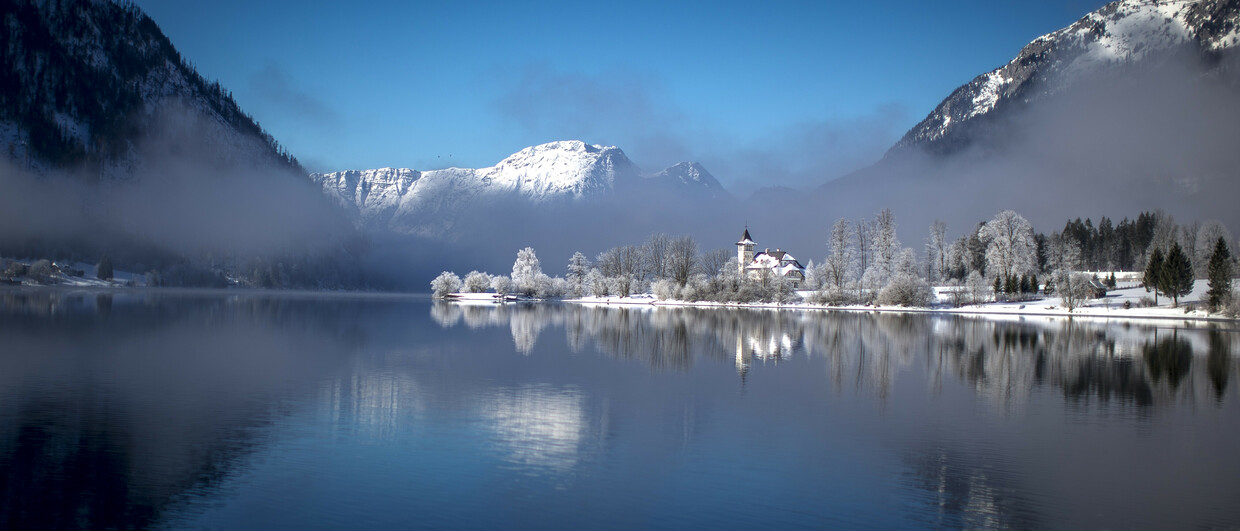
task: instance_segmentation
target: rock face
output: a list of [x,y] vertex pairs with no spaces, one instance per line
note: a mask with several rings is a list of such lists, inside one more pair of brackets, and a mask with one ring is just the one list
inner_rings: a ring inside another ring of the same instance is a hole
[[950,153],[965,147],[988,132],[985,127],[994,117],[1071,89],[1081,81],[1108,71],[1125,69],[1140,65],[1142,69],[1170,57],[1197,56],[1203,61],[1225,64],[1218,59],[1240,46],[1240,0],[1123,0],[1108,4],[1065,28],[1040,37],[1027,45],[1007,64],[977,77],[954,91],[895,145],[887,155],[903,153],[915,148],[934,154]]
[[494,215],[498,210],[545,209],[577,205],[617,198],[637,199],[650,193],[687,201],[725,197],[726,193],[713,176],[697,163],[682,163],[648,177],[619,148],[589,144],[573,140],[554,142],[526,148],[490,167],[474,169],[462,168],[423,171],[391,168],[312,174],[311,178],[322,186],[324,193],[353,214],[357,225],[366,229],[429,237],[450,236],[459,225],[473,218]]

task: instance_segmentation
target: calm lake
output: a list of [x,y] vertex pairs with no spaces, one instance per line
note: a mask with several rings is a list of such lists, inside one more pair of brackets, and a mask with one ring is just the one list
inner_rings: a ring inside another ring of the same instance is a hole
[[0,289],[0,528],[269,528],[468,529],[976,527],[999,528],[1175,528],[1240,526],[1240,340],[1234,324],[1192,327],[1180,322],[1134,324],[1036,319],[1002,321],[953,316],[632,307],[587,307],[565,304],[461,306],[417,297],[150,291],[88,292]]

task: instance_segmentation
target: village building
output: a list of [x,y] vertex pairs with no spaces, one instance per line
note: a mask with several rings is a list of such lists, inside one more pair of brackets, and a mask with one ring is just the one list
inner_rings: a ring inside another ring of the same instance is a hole
[[781,277],[792,282],[794,288],[798,286],[805,280],[806,268],[790,254],[778,248],[774,250],[767,248],[763,251],[755,253],[755,244],[746,228],[741,238],[737,243],[738,251],[738,267],[740,275],[754,280],[765,281]]

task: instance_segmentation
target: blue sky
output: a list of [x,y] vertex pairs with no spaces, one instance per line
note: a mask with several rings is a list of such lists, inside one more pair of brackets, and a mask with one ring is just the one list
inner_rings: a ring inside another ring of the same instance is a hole
[[525,146],[566,138],[621,147],[641,167],[653,171],[683,160],[699,160],[728,188],[743,193],[761,186],[812,186],[869,164],[958,85],[1011,59],[1027,41],[1073,22],[1105,2],[1069,0],[827,2],[333,2],[137,0],[183,54],[207,78],[221,81],[242,106],[311,170],[326,171],[394,166],[424,169],[489,166]]

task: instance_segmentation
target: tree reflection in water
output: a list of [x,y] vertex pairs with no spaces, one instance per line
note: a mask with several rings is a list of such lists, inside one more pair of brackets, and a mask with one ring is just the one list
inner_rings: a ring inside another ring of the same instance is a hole
[[[1074,404],[1119,401],[1141,406],[1207,397],[1199,394],[1207,388],[1213,401],[1221,398],[1236,367],[1230,360],[1236,355],[1233,331],[1193,328],[1161,330],[1156,327],[1083,320],[1045,319],[999,320],[959,316],[886,313],[556,304],[463,305],[438,301],[431,309],[433,319],[443,327],[509,326],[517,352],[533,354],[540,334],[550,327],[563,327],[569,347],[577,353],[590,344],[601,353],[620,359],[640,361],[655,370],[686,371],[699,359],[733,364],[742,380],[757,365],[775,365],[794,356],[821,356],[827,360],[827,378],[836,389],[867,389],[883,400],[890,392],[897,373],[921,363],[933,389],[941,388],[945,376],[968,384],[978,396],[1002,408],[1021,407],[1033,390],[1046,385],[1059,390]],[[1206,363],[1193,363],[1194,356],[1207,353]]]

